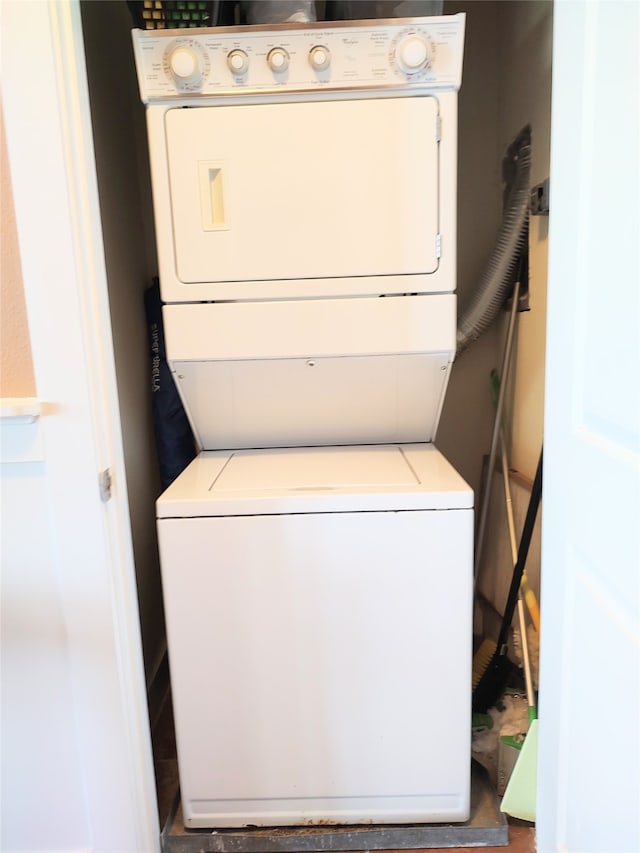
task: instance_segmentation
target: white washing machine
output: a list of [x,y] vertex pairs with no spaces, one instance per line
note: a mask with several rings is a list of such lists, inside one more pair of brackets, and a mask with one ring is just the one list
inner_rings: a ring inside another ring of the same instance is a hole
[[158,500],[157,512],[183,813],[188,828],[286,825],[465,821],[469,813],[473,493],[432,444],[456,347],[455,269],[457,94],[461,79],[464,15],[423,19],[133,33],[142,100],[146,103],[167,356],[202,453]]

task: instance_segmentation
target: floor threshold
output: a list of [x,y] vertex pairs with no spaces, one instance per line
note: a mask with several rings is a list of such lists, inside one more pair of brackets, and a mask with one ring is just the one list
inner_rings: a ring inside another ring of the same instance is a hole
[[291,827],[260,829],[188,830],[183,826],[180,802],[178,792],[161,836],[163,853],[312,853],[316,851],[408,850],[464,848],[505,847],[509,842],[509,827],[505,815],[500,812],[498,798],[485,770],[474,761],[472,765],[471,788],[471,817],[466,823],[313,827]]

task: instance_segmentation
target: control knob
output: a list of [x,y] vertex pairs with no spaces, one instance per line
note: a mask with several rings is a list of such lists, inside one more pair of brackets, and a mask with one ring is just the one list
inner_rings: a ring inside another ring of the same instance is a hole
[[194,82],[201,76],[201,66],[200,59],[196,52],[190,48],[185,46],[180,46],[173,50],[169,59],[169,66],[172,74],[176,81],[184,84]]
[[402,71],[407,74],[414,74],[430,66],[435,56],[435,50],[431,40],[418,33],[414,33],[407,36],[399,43],[397,53],[397,62]]
[[312,47],[309,53],[309,62],[313,69],[317,71],[327,70],[331,63],[331,54],[329,49],[322,45],[317,45]]
[[283,72],[287,70],[290,58],[288,53],[284,48],[276,47],[270,51],[267,57],[267,63],[273,72]]
[[238,75],[244,74],[248,70],[249,64],[249,58],[246,52],[240,49],[233,49],[227,56],[227,64],[233,74]]

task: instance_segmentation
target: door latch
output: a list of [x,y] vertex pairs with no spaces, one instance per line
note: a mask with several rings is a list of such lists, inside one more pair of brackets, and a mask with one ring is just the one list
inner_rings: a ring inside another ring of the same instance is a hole
[[98,473],[99,491],[101,501],[104,503],[108,502],[111,498],[112,494],[112,481],[110,469],[108,468]]

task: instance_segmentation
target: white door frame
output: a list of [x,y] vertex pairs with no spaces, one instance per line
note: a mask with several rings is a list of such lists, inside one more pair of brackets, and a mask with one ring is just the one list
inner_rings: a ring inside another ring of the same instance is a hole
[[[64,613],[74,716],[85,794],[84,803],[70,804],[70,820],[79,811],[89,829],[86,849],[137,853],[159,850],[160,840],[128,506],[88,92],[79,2],[5,0],[1,5],[3,108],[37,392],[42,404],[48,487],[57,555],[58,584]],[[99,487],[99,472],[109,470],[111,477],[111,500],[102,502]],[[43,768],[55,785],[53,768]]]
[[[545,405],[545,450],[542,525],[542,603],[537,838],[539,852],[620,853],[640,850],[640,731],[637,720],[640,691],[640,389],[639,210],[639,123],[640,115],[638,47],[640,11],[637,3],[590,0],[554,4],[554,29],[548,305]],[[627,720],[621,708],[634,709]]]

